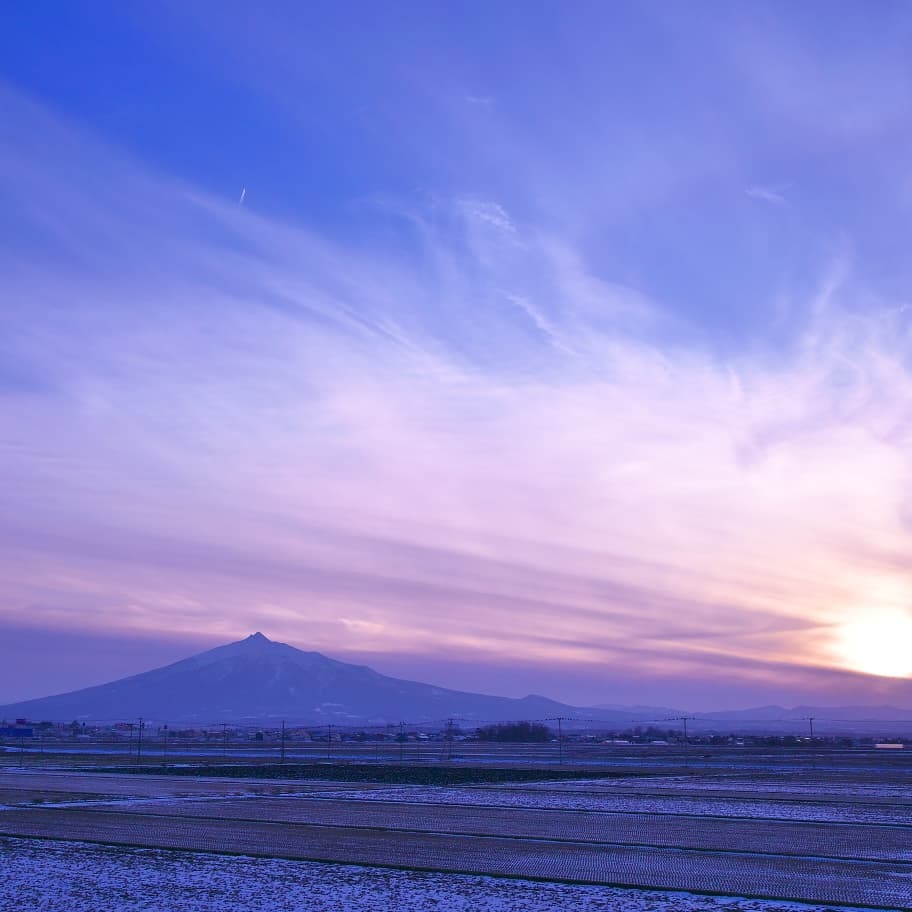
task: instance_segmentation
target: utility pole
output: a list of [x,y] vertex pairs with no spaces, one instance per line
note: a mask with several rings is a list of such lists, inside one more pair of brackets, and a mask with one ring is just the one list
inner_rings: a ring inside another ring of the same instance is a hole
[[281,762],[283,765],[285,761],[285,740],[286,736],[285,727],[285,722],[286,721],[282,720],[281,727],[281,750],[280,754]]
[[405,727],[404,722],[400,722],[399,725],[400,730],[399,735],[399,756],[400,764],[403,760],[404,748],[405,739],[404,728]]
[[222,723],[223,731],[223,758],[227,757],[228,734],[227,729],[227,723]]
[[448,718],[445,732],[446,752],[446,761],[452,760],[453,723],[453,718]]
[[814,717],[808,717],[809,729],[809,733],[810,739],[812,742],[814,738],[814,734],[813,727]]
[[328,724],[328,729],[327,752],[327,760],[331,760],[332,734],[332,724]]
[[558,733],[559,755],[559,764],[563,765],[563,747],[562,726],[563,716],[557,717],[559,731]]
[[139,717],[138,749],[137,754],[137,761],[140,762],[141,760],[142,744],[143,730],[144,726],[143,717]]
[[168,725],[164,723],[164,765],[167,766],[168,746]]
[[667,721],[681,721],[683,725],[683,740],[685,744],[689,743],[688,739],[687,724],[689,720],[694,717],[681,716],[683,717],[674,717],[664,720]]

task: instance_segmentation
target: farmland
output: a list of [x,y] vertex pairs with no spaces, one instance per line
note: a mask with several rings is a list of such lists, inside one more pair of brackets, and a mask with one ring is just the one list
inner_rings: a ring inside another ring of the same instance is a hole
[[[389,784],[396,770],[377,766],[377,781],[343,781],[337,768],[296,769],[211,767],[124,773],[52,766],[0,770],[0,825],[6,889],[46,890],[34,908],[79,910],[78,898],[67,893],[89,875],[115,882],[136,866],[151,867],[174,897],[160,897],[148,907],[179,908],[196,881],[212,883],[211,902],[185,906],[203,910],[229,908],[230,881],[215,874],[233,856],[232,864],[249,866],[266,897],[275,876],[318,885],[326,904],[301,903],[271,908],[368,908],[369,885],[396,885],[402,908],[421,908],[422,891],[439,893],[441,908],[535,908],[674,909],[779,909],[790,903],[894,909],[912,906],[912,770],[906,757],[835,752],[810,758],[740,757],[740,762],[674,763],[659,752],[640,755],[639,762],[574,771],[573,778],[546,769],[523,782],[503,763],[497,775],[466,782],[433,787],[416,767],[412,783]],[[352,900],[348,905],[331,905],[342,895]],[[185,872],[168,878],[167,869]]]

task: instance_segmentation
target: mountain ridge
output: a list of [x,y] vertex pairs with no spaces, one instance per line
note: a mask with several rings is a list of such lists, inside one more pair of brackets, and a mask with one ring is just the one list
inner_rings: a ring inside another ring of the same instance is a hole
[[0,706],[0,717],[27,716],[34,719],[112,721],[139,716],[185,722],[233,722],[283,718],[287,721],[392,724],[401,720],[418,721],[443,720],[452,715],[479,721],[500,721],[521,716],[580,715],[581,710],[536,694],[517,699],[462,691],[386,676],[364,665],[353,665],[269,639],[259,631],[242,640],[225,644],[165,666],[92,687]]
[[241,640],[225,644],[160,667],[105,683],[69,692],[0,705],[0,719],[27,717],[34,721],[116,722],[141,717],[168,722],[204,724],[284,721],[314,724],[382,724],[444,722],[449,718],[479,724],[520,719],[554,721],[559,715],[569,724],[601,723],[616,727],[677,725],[685,718],[701,724],[700,730],[794,730],[796,723],[837,721],[850,726],[863,722],[899,722],[912,727],[912,710],[893,706],[791,707],[768,705],[739,710],[691,712],[665,707],[604,704],[578,708],[535,693],[516,698],[462,691],[385,675],[365,665],[352,664],[272,640],[259,631]]

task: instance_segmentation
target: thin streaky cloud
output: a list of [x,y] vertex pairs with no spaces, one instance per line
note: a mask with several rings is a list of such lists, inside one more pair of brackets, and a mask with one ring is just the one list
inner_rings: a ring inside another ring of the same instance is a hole
[[[711,700],[720,691],[758,694],[786,679],[809,693],[858,683],[843,633],[864,617],[894,618],[912,603],[912,587],[900,557],[910,548],[912,280],[899,239],[907,236],[909,100],[902,92],[909,56],[881,13],[867,21],[883,53],[854,53],[850,17],[831,16],[825,31],[795,11],[773,19],[742,9],[712,19],[671,12],[659,17],[595,7],[562,16],[561,40],[528,15],[519,41],[510,15],[492,21],[486,41],[452,42],[461,24],[442,11],[404,31],[379,13],[356,24],[279,8],[264,16],[231,6],[217,19],[182,8],[180,34],[150,21],[140,66],[112,84],[108,50],[89,69],[73,61],[70,45],[30,46],[36,61],[5,56],[0,164],[2,301],[0,319],[0,623],[105,632],[231,637],[255,630],[326,653],[452,657],[444,684],[466,685],[465,666],[540,668],[553,695],[576,674],[604,702],[594,683],[610,665],[613,688],[653,678]],[[117,90],[147,100],[146,118],[112,118]],[[34,77],[58,68],[74,81],[69,94]],[[603,54],[606,28],[626,36],[613,55]],[[245,204],[250,176],[256,175],[256,207]]]
[[756,184],[745,189],[745,195],[753,199],[759,200],[780,206],[786,206],[791,205],[786,194],[792,185],[788,184],[771,186]]

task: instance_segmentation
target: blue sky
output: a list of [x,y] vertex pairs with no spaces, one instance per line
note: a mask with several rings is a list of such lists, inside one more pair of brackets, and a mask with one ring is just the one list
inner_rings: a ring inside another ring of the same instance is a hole
[[[578,702],[668,702],[685,687],[694,709],[717,699],[721,680],[731,702],[908,698],[909,665],[890,646],[912,632],[908,572],[910,269],[905,247],[912,212],[910,14],[904,4],[338,4],[327,10],[293,4],[98,4],[13,8],[0,38],[2,306],[0,310],[0,467],[4,474],[0,622],[23,643],[79,636],[147,642],[149,661],[262,628],[269,636],[454,686],[522,693],[533,689]],[[75,686],[125,669],[59,661],[55,646],[55,687]],[[0,698],[38,695],[47,675],[0,677]]]
[[98,3],[88,8],[16,10],[4,40],[4,70],[12,82],[157,168],[229,198],[243,185],[260,211],[307,222],[341,237],[373,240],[376,229],[363,209],[379,197],[410,199],[456,192],[495,197],[511,212],[566,232],[608,273],[641,283],[671,305],[724,330],[757,329],[769,297],[813,282],[818,264],[849,236],[873,261],[894,254],[881,280],[887,291],[898,291],[904,209],[896,190],[905,164],[908,17],[901,4],[842,4],[837,16],[828,4],[700,4],[676,9],[667,4],[580,4],[570,13],[553,4],[503,5],[495,16],[486,4],[406,4],[398,15],[368,4],[341,4],[318,15],[296,4],[195,4],[127,5]]

